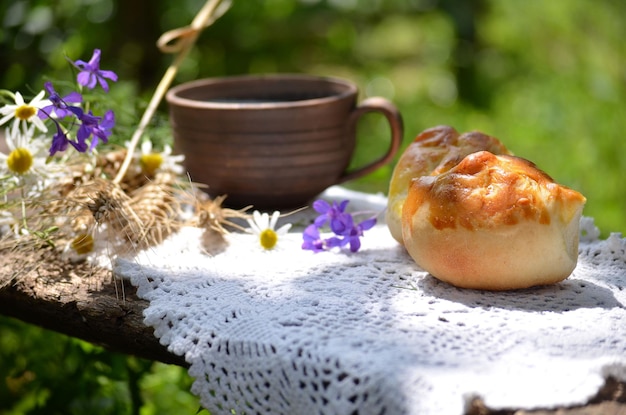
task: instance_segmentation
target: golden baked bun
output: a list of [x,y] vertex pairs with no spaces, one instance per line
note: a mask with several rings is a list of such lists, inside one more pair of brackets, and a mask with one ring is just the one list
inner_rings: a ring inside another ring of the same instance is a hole
[[386,215],[386,221],[391,234],[399,243],[403,243],[401,218],[403,202],[406,198],[411,180],[420,176],[443,173],[457,164],[466,156],[472,153],[483,150],[489,151],[495,154],[510,154],[506,147],[496,138],[477,132],[469,132],[461,135],[453,128],[449,126],[438,126],[421,132],[415,139],[403,152],[394,169],[389,187]]
[[440,175],[423,176],[412,181],[402,210],[403,238],[406,249],[419,266],[435,277],[459,287],[492,290],[508,290],[555,283],[568,277],[575,267],[578,255],[579,221],[586,198],[580,193],[558,184],[529,161],[509,155],[495,155],[486,151],[470,154],[458,164]]

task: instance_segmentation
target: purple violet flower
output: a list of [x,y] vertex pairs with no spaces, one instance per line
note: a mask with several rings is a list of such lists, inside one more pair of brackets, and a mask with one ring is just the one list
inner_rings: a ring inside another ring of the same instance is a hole
[[116,74],[112,71],[100,69],[100,65],[101,49],[95,49],[89,62],[78,60],[72,62],[77,68],[81,70],[77,76],[77,80],[78,84],[86,87],[92,90],[98,82],[102,88],[107,92],[109,91],[108,83],[105,79],[109,79],[115,82],[118,78]]
[[320,252],[324,250],[325,246],[324,242],[320,236],[319,228],[313,224],[312,224],[307,227],[303,233],[303,240],[302,249],[307,250],[311,250],[314,252]]
[[315,219],[314,224],[319,228],[323,227],[324,225],[328,223],[332,231],[339,234],[343,233],[346,227],[346,223],[351,220],[351,215],[344,212],[350,200],[345,200],[338,204],[334,201],[332,205],[323,200],[319,199],[314,202],[312,206],[320,215]]
[[82,111],[81,109],[67,104],[81,103],[83,99],[81,94],[74,91],[62,98],[55,90],[51,82],[47,82],[43,85],[49,96],[48,98],[53,104],[42,108],[40,108],[38,114],[40,119],[50,118],[54,115],[58,118],[64,118],[68,116],[74,115],[78,117],[79,111],[82,115]]
[[103,117],[94,116],[90,110],[88,114],[82,114],[79,118],[82,123],[76,135],[78,142],[84,144],[89,137],[93,135],[93,138],[90,147],[90,151],[94,149],[100,140],[106,143],[113,127],[115,122],[113,110],[108,110]]
[[[342,248],[349,245],[350,252],[356,252],[360,249],[361,245],[360,237],[364,236],[364,231],[371,229],[376,223],[376,217],[372,217],[355,224],[352,214],[345,212],[349,200],[345,200],[338,204],[334,202],[331,204],[323,200],[316,200],[313,204],[313,208],[320,214],[314,221],[314,223],[308,226],[303,233],[303,240],[302,249],[318,252],[328,249],[337,248]],[[322,240],[320,234],[320,229],[326,225],[327,223],[334,236]]]
[[[48,94],[51,104],[39,109],[38,115],[40,119],[49,119],[56,124],[57,130],[53,137],[52,143],[49,151],[51,156],[58,152],[64,152],[70,144],[79,152],[93,151],[100,141],[107,143],[115,123],[115,116],[112,110],[107,111],[103,116],[95,116],[91,111],[85,112],[81,106],[75,104],[83,104],[83,97],[79,92],[74,92],[62,97],[55,90],[51,82],[45,82],[44,87]],[[114,72],[100,69],[100,61],[101,53],[100,49],[95,49],[89,63],[81,60],[69,61],[80,70],[77,77],[77,81],[79,85],[92,89],[98,84],[108,93],[109,89],[106,79],[117,81],[117,76]],[[78,126],[75,136],[75,140],[68,138],[69,131]],[[60,120],[71,117],[67,125],[61,125]],[[91,137],[90,144],[86,141]]]
[[62,152],[66,150],[69,143],[78,151],[83,153],[87,151],[87,146],[85,142],[76,142],[68,139],[67,135],[62,128],[58,122],[54,121],[57,128],[57,133],[55,133],[53,137],[52,144],[49,151],[50,156],[52,156],[57,152]]
[[346,232],[338,237],[330,238],[333,240],[329,242],[329,246],[333,247],[334,246],[343,247],[349,244],[350,250],[352,252],[357,252],[360,248],[361,244],[360,237],[364,236],[364,231],[372,228],[376,223],[376,217],[365,220],[356,225],[353,224]]

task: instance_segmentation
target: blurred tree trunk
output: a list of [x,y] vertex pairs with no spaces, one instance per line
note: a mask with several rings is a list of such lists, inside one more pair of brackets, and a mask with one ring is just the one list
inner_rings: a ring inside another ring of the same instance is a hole
[[112,29],[112,45],[122,45],[115,52],[118,58],[122,60],[124,64],[129,66],[126,73],[130,74],[129,78],[138,81],[140,91],[153,90],[158,83],[164,69],[164,57],[155,44],[161,34],[162,2],[150,0],[134,0],[132,1],[116,1],[117,16],[113,21],[119,23]]
[[477,35],[477,28],[487,10],[485,0],[458,1],[454,0],[441,0],[440,9],[449,15],[454,25],[456,41],[453,53],[453,66],[455,73],[459,99],[476,107],[484,108],[489,106],[491,99],[490,88],[483,84],[477,66],[477,60],[483,46],[480,39]]

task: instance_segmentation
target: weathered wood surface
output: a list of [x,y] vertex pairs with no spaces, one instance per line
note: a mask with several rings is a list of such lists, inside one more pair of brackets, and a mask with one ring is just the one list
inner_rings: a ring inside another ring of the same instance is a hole
[[40,250],[27,258],[12,252],[0,251],[0,313],[33,324],[96,344],[100,345],[110,350],[157,361],[185,366],[184,358],[171,353],[154,337],[152,329],[144,325],[142,312],[148,305],[147,301],[138,298],[135,294],[136,289],[127,283],[122,287],[122,281],[114,282],[108,270],[94,268],[85,263],[76,265],[55,260],[56,256],[46,250]]
[[[114,283],[109,271],[95,269],[85,264],[71,264],[58,261],[49,251],[41,250],[26,258],[13,252],[0,251],[0,314],[12,317],[102,346],[110,350],[166,363],[186,366],[184,358],[171,353],[154,338],[152,329],[144,325],[142,313],[149,303],[135,296],[135,288],[126,283],[122,289],[121,282]],[[466,415],[626,415],[626,383],[610,378],[598,394],[585,405],[576,407],[528,411],[512,409],[504,410],[490,410],[477,398],[467,410]]]

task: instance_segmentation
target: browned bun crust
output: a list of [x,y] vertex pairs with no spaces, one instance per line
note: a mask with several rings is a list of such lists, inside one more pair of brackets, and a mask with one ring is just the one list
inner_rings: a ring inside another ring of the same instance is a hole
[[406,198],[411,180],[417,177],[444,173],[457,164],[467,155],[479,151],[485,150],[497,154],[510,154],[506,147],[496,138],[477,132],[468,132],[460,135],[454,128],[447,126],[438,126],[426,130],[419,134],[412,143],[403,152],[394,169],[389,187],[386,221],[392,235],[398,242],[403,243],[401,218],[402,206]]
[[467,156],[459,163],[447,171],[438,175],[418,177],[412,181],[402,210],[403,238],[406,249],[419,266],[437,278],[459,287],[492,290],[507,290],[554,283],[569,277],[576,264],[578,255],[579,221],[586,198],[582,194],[556,183],[532,163],[521,158],[482,151]]

